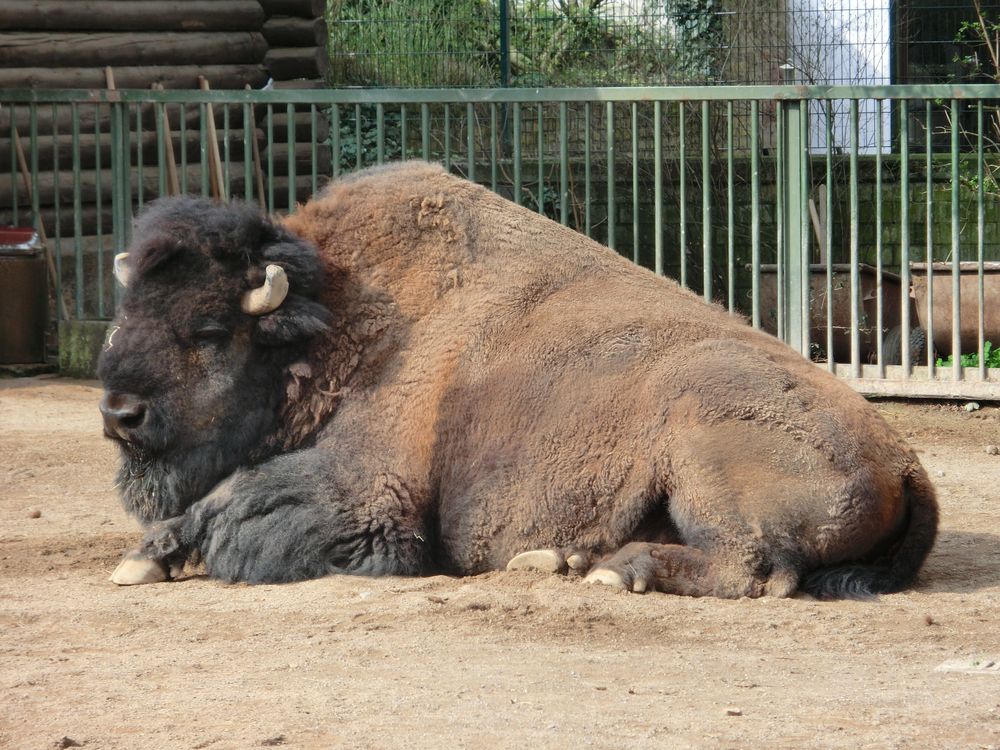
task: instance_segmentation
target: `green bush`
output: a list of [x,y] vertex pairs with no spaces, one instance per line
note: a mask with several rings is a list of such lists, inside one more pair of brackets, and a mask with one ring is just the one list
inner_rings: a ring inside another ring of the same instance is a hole
[[[1000,368],[1000,349],[993,349],[993,344],[989,341],[984,342],[984,361],[987,367],[994,368]],[[979,359],[978,352],[960,355],[960,362],[963,367],[979,367]],[[953,354],[946,359],[938,358],[936,362],[937,367],[946,368],[954,366]]]

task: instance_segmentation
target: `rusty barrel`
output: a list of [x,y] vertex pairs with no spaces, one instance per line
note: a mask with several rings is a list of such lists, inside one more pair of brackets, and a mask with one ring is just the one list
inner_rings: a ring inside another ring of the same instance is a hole
[[48,322],[48,304],[47,271],[43,248],[36,232],[32,228],[0,227],[0,364],[32,364],[45,362],[45,334]]

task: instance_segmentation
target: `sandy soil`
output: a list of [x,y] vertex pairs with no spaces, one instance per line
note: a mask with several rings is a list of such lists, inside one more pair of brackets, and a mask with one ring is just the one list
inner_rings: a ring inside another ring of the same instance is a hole
[[[915,591],[867,602],[823,603],[805,599],[720,601],[618,593],[571,579],[526,573],[423,579],[339,577],[285,586],[224,585],[198,577],[152,586],[118,588],[106,580],[121,554],[140,534],[120,508],[112,486],[116,455],[99,430],[97,384],[42,378],[0,381],[0,746],[15,748],[244,748],[272,746],[295,748],[615,748],[760,747],[775,748],[976,748],[1000,746],[1000,669],[988,666],[1000,653],[1000,458],[984,449],[1000,442],[1000,407],[968,413],[956,405],[884,403],[878,409],[918,448],[940,491],[943,513],[941,538]],[[937,671],[942,662],[959,659],[970,671]]]

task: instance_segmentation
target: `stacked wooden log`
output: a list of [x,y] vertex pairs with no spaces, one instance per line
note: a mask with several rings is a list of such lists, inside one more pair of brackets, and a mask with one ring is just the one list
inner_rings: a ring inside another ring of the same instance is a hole
[[315,81],[323,78],[328,67],[327,44],[327,28],[324,16],[325,0],[260,0],[266,16],[263,26],[263,33],[268,45],[264,63],[274,81],[308,80]]
[[[263,26],[263,33],[269,47],[264,63],[271,77],[271,88],[278,89],[324,88],[329,59],[327,52],[328,33],[325,18],[325,0],[260,0],[266,16]],[[310,175],[308,191],[296,193],[297,201],[304,201],[311,192],[314,144],[327,141],[329,132],[327,112],[320,111],[314,116],[309,106],[300,105],[293,109],[294,123],[290,123],[287,107],[278,107],[272,111],[274,138],[264,156],[266,163],[274,165],[276,174],[286,176],[291,172],[290,145],[294,150],[295,175]],[[316,171],[323,178],[317,181],[320,186],[332,172],[328,149],[319,146]],[[258,124],[264,128],[264,123],[258,116]]]
[[[261,88],[269,77],[263,63],[268,47],[262,32],[265,15],[257,0],[0,0],[0,89],[133,88],[198,89],[202,76],[216,89]],[[111,300],[110,258],[124,240],[112,235],[112,109],[94,104],[38,105],[33,118],[29,107],[4,105],[0,92],[0,173],[12,176],[0,181],[0,223],[30,223],[34,195],[44,233],[62,271],[61,280],[71,315],[80,311],[74,300],[82,296],[84,318],[102,314],[93,304],[100,297],[96,268],[103,270],[103,298]],[[129,177],[132,202],[147,201],[170,189],[159,175],[168,152],[177,164],[181,183],[189,193],[203,192],[202,130],[216,141],[219,155],[228,153],[229,192],[242,198],[244,191],[243,107],[213,107],[211,119],[198,105],[169,105],[160,110],[150,104],[128,108]],[[28,171],[37,169],[37,177],[25,179],[16,157],[15,134],[20,142]],[[262,131],[252,126],[250,138],[263,139]],[[288,190],[276,180],[275,192]],[[79,288],[81,264],[85,288]],[[157,141],[158,126],[165,140]]]
[[211,80],[215,88],[260,87],[267,77],[262,64],[268,49],[261,30],[265,14],[257,0],[165,0],[158,2],[138,0],[0,0],[0,88],[101,88],[105,86],[104,66],[113,66],[120,88],[148,88],[156,82],[167,88],[197,88],[199,74]]

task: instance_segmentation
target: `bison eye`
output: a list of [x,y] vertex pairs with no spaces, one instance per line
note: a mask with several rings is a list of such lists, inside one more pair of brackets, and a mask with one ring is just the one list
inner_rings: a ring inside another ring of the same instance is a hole
[[228,338],[231,334],[230,330],[223,325],[214,323],[206,323],[197,328],[193,333],[193,337],[196,341],[203,342],[220,342]]

